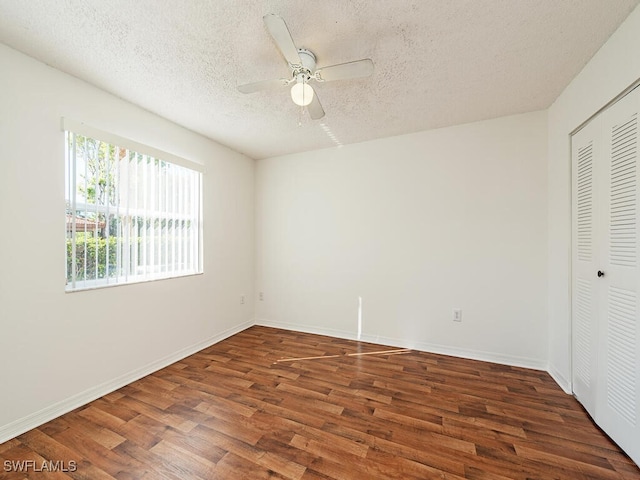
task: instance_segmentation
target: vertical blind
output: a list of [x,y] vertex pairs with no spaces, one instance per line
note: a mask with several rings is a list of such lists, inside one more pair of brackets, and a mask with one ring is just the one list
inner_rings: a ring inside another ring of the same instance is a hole
[[198,171],[132,149],[66,130],[66,267],[67,291],[202,273],[201,235],[202,223],[202,173]]

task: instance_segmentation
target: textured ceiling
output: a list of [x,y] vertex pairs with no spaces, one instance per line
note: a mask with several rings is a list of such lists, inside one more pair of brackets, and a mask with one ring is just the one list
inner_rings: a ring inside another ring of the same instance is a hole
[[[303,0],[249,1],[245,0],[0,0],[0,41],[39,60],[257,159],[288,153],[305,151],[547,108],[640,1],[640,0]],[[289,70],[263,25],[262,17],[268,12],[283,16],[298,47],[308,48],[316,54],[319,67],[365,58],[372,58],[376,69],[370,78],[320,84],[315,87],[327,116],[313,122],[292,103],[287,89],[243,95],[236,90],[238,84],[288,76]]]

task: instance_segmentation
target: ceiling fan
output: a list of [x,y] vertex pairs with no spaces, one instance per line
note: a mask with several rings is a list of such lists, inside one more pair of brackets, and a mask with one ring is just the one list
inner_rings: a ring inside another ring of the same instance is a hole
[[279,87],[292,85],[291,92],[292,99],[295,104],[307,108],[311,118],[316,120],[321,118],[326,114],[313,88],[309,81],[323,82],[366,77],[373,73],[374,66],[371,59],[363,59],[316,69],[316,57],[310,50],[296,47],[284,19],[277,14],[267,14],[263,18],[266,27],[278,48],[286,60],[291,71],[291,77],[262,81],[241,85],[237,87],[240,92],[247,94]]

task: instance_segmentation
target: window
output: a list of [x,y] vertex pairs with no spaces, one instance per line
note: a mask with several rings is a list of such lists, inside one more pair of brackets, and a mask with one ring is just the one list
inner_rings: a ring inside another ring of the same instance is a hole
[[70,291],[202,273],[201,235],[202,223],[202,173],[191,168],[190,162],[82,125],[76,126],[64,119],[66,142],[66,290]]

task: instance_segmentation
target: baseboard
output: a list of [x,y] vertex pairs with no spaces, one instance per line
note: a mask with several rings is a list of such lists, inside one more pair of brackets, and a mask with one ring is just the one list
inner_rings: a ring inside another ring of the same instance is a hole
[[205,340],[189,346],[163,358],[84,391],[44,408],[39,411],[0,427],[0,444],[73,410],[163,368],[248,328],[254,324],[253,319],[240,325],[226,330]]
[[[351,332],[326,328],[320,328],[315,326],[307,325],[293,324],[282,322],[271,321],[271,320],[257,318],[255,321],[255,325],[275,328],[306,333],[329,336],[343,339],[354,340],[358,340],[357,335]],[[369,340],[360,339],[364,342]]]
[[257,325],[329,336],[352,340],[358,340],[365,342],[374,343],[401,348],[407,348],[427,352],[506,365],[546,371],[548,367],[545,361],[524,357],[513,356],[483,351],[470,350],[461,348],[415,341],[410,339],[403,339],[376,335],[364,334],[358,339],[354,332],[323,328],[315,326],[291,324],[258,318],[255,323]]
[[414,348],[420,350],[438,354],[488,362],[543,371],[546,371],[546,362],[538,359],[503,354],[477,350],[472,350],[436,344],[417,342]]
[[553,367],[553,365],[549,365],[547,369],[548,373],[554,380],[563,390],[566,393],[571,395],[573,394],[572,390],[572,386],[571,382],[564,377],[558,370]]

